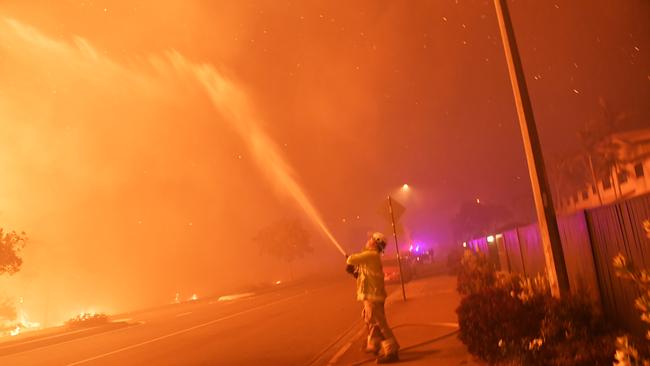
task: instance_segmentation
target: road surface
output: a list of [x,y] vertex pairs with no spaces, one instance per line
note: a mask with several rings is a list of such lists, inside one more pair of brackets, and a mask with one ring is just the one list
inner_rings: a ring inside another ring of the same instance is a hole
[[354,280],[345,274],[330,280],[315,280],[250,297],[229,301],[219,301],[215,298],[167,306],[157,309],[124,315],[128,318],[101,327],[74,331],[67,330],[38,337],[23,336],[19,339],[0,342],[0,365],[229,365],[308,365],[319,356],[327,358],[327,353],[336,351],[333,342],[353,326],[359,319],[360,307],[354,298]]

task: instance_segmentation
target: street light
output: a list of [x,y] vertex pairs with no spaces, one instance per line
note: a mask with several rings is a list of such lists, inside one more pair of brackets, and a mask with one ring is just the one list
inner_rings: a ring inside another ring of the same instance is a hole
[[401,188],[402,191],[405,192],[409,191],[410,188],[408,184],[405,183]]

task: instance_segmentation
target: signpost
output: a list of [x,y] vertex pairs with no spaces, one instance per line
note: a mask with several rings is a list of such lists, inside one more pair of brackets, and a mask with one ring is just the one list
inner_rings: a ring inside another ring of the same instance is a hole
[[392,228],[396,249],[399,271],[403,300],[406,301],[406,297],[403,277],[402,272],[401,258],[398,243],[396,227],[396,215],[398,220],[406,209],[398,203],[393,204],[393,201],[390,195],[388,197],[388,212],[390,216],[390,220]]

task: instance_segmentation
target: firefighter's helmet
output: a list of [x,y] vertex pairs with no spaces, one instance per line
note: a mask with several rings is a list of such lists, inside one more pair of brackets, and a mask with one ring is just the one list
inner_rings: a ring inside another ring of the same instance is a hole
[[382,253],[385,249],[386,245],[386,241],[385,237],[382,233],[378,232],[374,232],[371,236],[372,241],[375,243]]

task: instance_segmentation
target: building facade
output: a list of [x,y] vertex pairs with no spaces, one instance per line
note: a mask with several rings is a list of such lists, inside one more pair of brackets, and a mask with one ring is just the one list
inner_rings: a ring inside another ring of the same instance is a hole
[[604,139],[599,145],[607,147],[607,151],[602,151],[602,154],[609,154],[608,159],[613,162],[608,176],[599,179],[595,178],[593,164],[590,168],[590,174],[594,179],[584,182],[584,187],[580,190],[571,194],[555,197],[557,210],[561,213],[569,213],[580,210],[603,205],[650,192],[650,129],[645,129],[613,134]]

